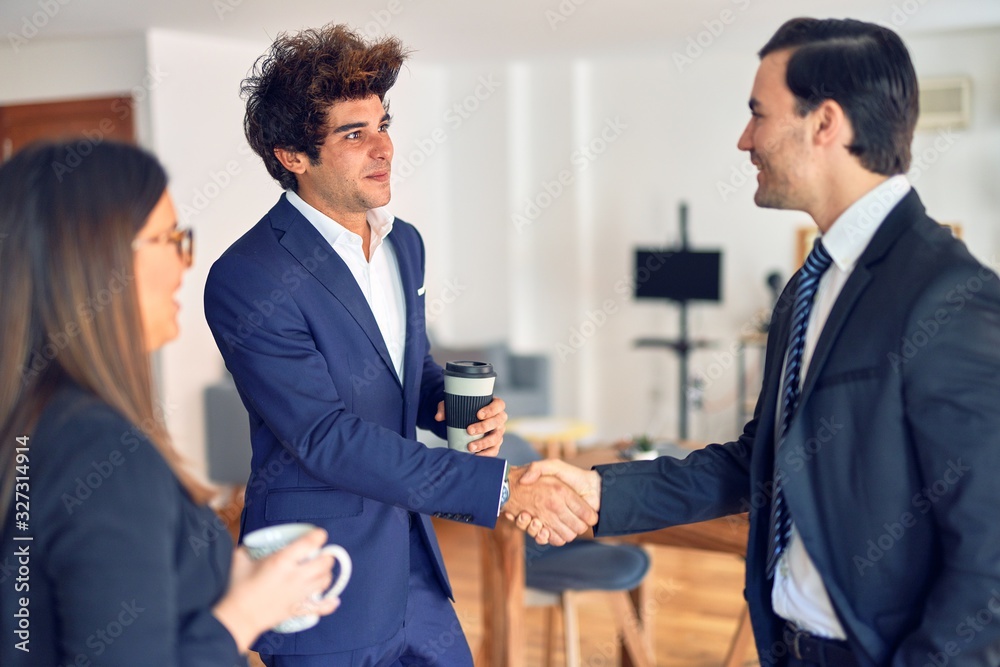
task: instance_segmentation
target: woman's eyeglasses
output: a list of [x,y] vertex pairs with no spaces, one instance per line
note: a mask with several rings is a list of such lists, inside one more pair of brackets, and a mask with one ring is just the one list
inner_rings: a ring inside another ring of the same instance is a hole
[[186,267],[190,267],[193,262],[193,229],[189,227],[171,230],[155,237],[134,240],[132,244],[133,250],[137,250],[144,245],[152,243],[158,244],[167,243],[172,243],[176,245],[179,256]]

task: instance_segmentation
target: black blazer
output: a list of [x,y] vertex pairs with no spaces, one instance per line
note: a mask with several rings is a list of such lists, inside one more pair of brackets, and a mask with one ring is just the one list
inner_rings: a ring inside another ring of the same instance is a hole
[[[221,667],[246,664],[229,633],[210,612],[227,587],[232,550],[231,538],[210,509],[193,503],[160,454],[139,431],[108,406],[76,386],[61,389],[48,404],[28,445],[29,509],[28,530],[17,530],[13,506],[2,529],[0,584],[0,664],[9,667],[25,665],[87,665]],[[18,649],[17,617],[22,598],[28,598],[28,653]],[[28,547],[26,564],[15,552]],[[15,541],[14,536],[32,536],[32,541]],[[27,575],[17,569],[24,564]]]
[[[862,665],[915,666],[947,660],[949,665],[1000,665],[1000,483],[1000,279],[971,256],[963,245],[928,217],[916,193],[911,191],[892,211],[871,240],[839,296],[821,334],[804,382],[800,405],[776,462],[787,473],[786,499],[805,546],[823,578],[835,610]],[[630,533],[750,511],[746,590],[762,665],[781,664],[785,653],[781,623],[771,608],[772,581],[764,575],[775,451],[776,405],[797,277],[792,279],[777,303],[766,353],[763,386],[754,416],[738,440],[698,451],[685,458],[602,466],[603,496],[597,535]],[[994,621],[986,625],[975,617],[984,609]]]

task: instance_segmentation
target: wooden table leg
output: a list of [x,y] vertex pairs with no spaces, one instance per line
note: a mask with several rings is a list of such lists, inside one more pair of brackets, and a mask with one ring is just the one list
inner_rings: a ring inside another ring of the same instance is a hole
[[622,645],[621,658],[621,664],[637,667],[653,667],[655,659],[645,631],[644,619],[640,618],[639,611],[642,607],[636,608],[634,600],[629,594],[624,591],[611,592],[614,614],[619,619]]
[[749,647],[753,640],[753,636],[748,605],[744,605],[743,611],[738,622],[737,629],[722,667],[740,667],[745,663],[747,654]]
[[[655,627],[655,615],[658,605],[649,604],[650,596],[649,579],[644,579],[636,588],[627,592],[640,626],[641,640],[649,656],[654,656],[653,628]],[[620,646],[620,664],[624,667],[636,667],[626,647],[623,636]],[[651,549],[645,548],[651,559],[650,571],[652,569],[652,562],[653,554]]]
[[524,607],[525,553],[523,533],[516,528],[513,523],[501,517],[493,531],[483,529],[481,538],[483,566],[482,598],[484,613],[484,639],[476,660],[477,667],[523,667],[525,648]]

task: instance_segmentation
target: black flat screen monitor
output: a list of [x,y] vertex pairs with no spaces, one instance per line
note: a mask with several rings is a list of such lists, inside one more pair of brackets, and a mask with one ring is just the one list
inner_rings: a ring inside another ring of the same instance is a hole
[[638,248],[635,253],[635,298],[640,299],[664,299],[676,301],[720,301],[721,265],[721,251],[683,251],[675,249]]

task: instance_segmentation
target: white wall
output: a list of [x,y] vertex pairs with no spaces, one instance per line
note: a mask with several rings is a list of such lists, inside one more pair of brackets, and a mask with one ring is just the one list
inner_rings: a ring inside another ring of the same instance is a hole
[[456,129],[448,104],[448,79],[444,67],[408,64],[400,73],[397,83],[387,96],[393,120],[390,131],[395,150],[391,185],[393,194],[389,209],[403,219],[417,226],[423,238],[427,253],[425,282],[428,325],[433,329],[441,325],[444,312],[461,294],[463,285],[452,276],[446,272],[447,264],[442,260],[448,251],[453,220],[447,200],[454,186],[448,177],[451,154],[449,149],[460,127]]
[[122,93],[141,83],[146,72],[145,37],[140,34],[113,37],[52,40],[39,37],[14,47],[0,49],[0,71],[4,84],[0,92],[0,101],[4,104],[38,102]]
[[280,193],[242,137],[243,104],[239,97],[239,82],[267,43],[233,41],[154,29],[148,35],[148,61],[166,75],[151,97],[152,136],[150,144],[169,172],[170,188],[181,226],[191,225],[196,232],[195,264],[186,274],[179,295],[181,337],[161,350],[160,363],[165,414],[177,447],[200,469],[204,462],[204,433],[203,388],[222,378],[223,364],[205,320],[203,305],[204,284],[210,266],[226,247],[259,219]]
[[[499,322],[466,315],[464,300],[448,314],[466,322],[456,341],[509,339],[518,350],[550,353],[554,371],[556,412],[592,421],[604,436],[675,429],[676,362],[667,351],[633,349],[635,337],[676,335],[676,311],[661,304],[636,304],[631,298],[632,250],[635,245],[662,245],[678,241],[676,206],[682,198],[690,203],[692,245],[726,250],[724,306],[695,306],[691,312],[692,334],[729,344],[740,325],[767,303],[762,277],[769,269],[791,265],[793,231],[789,214],[770,215],[786,221],[755,230],[744,218],[756,215],[749,186],[721,200],[716,184],[744,161],[734,147],[744,119],[745,102],[757,60],[720,54],[697,61],[698,71],[680,73],[669,57],[519,63],[510,69],[509,116],[505,123],[482,118],[482,134],[498,136],[509,131],[507,153],[469,152],[481,168],[471,176],[466,168],[452,172],[452,180],[475,178],[479,188],[507,194],[506,211],[474,221],[479,248],[502,248],[497,236],[507,238],[512,263],[497,272],[509,278],[471,295],[480,304],[491,293],[506,291],[510,322]],[[714,412],[730,410],[735,391],[731,362],[726,362],[723,376],[709,387]],[[475,206],[485,195],[454,187],[452,205],[456,211]],[[450,257],[454,272],[474,272],[480,261]],[[468,80],[472,65],[455,67],[456,76]],[[691,368],[697,369],[708,353],[697,353]],[[721,73],[723,82],[707,87],[704,82]],[[497,161],[505,160],[506,181]],[[724,424],[731,430],[732,414]]]
[[136,101],[134,123],[141,144],[148,138],[148,100],[151,90],[156,87],[160,74],[147,66],[144,35],[137,34],[101,38],[49,39],[40,36],[0,50],[0,104],[18,104],[123,95],[132,95]]
[[957,32],[940,36],[919,36],[909,40],[916,69],[920,77],[969,76],[973,80],[971,122],[969,129],[948,133],[929,131],[917,133],[913,147],[914,165],[911,175],[931,216],[943,222],[962,223],[966,243],[976,256],[995,270],[1000,270],[1000,136],[1000,29]]

